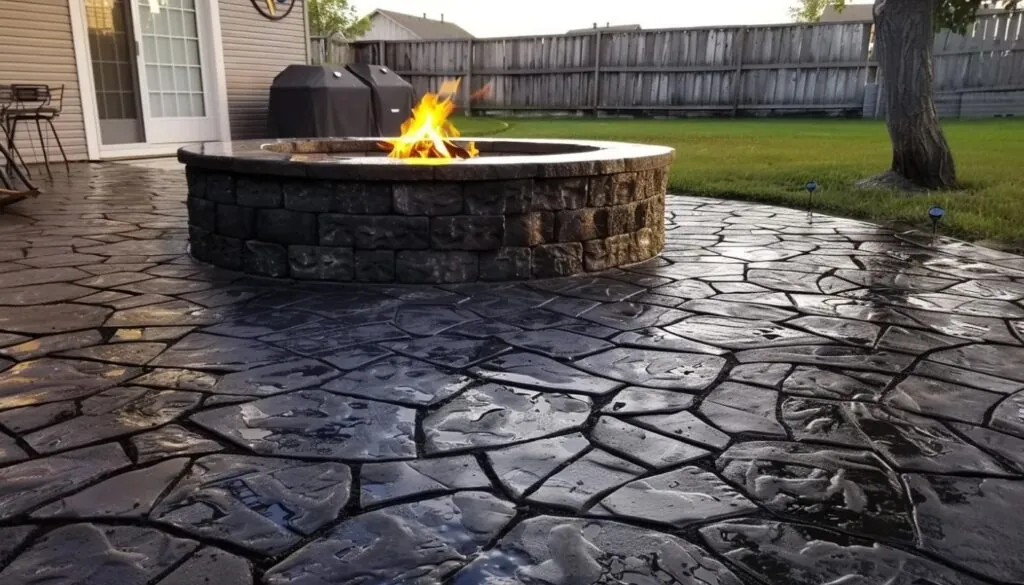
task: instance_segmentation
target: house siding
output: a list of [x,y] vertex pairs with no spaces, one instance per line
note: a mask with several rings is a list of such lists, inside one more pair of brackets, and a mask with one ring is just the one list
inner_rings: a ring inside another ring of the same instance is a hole
[[371,25],[367,32],[363,36],[359,37],[359,41],[378,41],[383,40],[390,41],[419,40],[419,37],[406,28],[398,24],[389,18],[381,15],[374,15],[371,19]]
[[270,21],[259,14],[249,0],[219,0],[223,53],[231,134],[234,139],[260,138],[266,136],[269,90],[275,76],[290,64],[308,64],[308,45],[306,33],[304,2],[298,1],[291,14],[279,21]]
[[[0,0],[0,84],[13,84],[17,83],[44,84],[53,87],[65,86],[62,114],[54,124],[70,160],[87,160],[87,151],[68,0]],[[28,163],[42,161],[42,152],[33,123],[30,127],[19,124],[17,147]],[[60,153],[51,135],[47,151],[52,160],[59,160]],[[44,125],[44,136],[50,135]],[[28,140],[30,128],[32,141]]]

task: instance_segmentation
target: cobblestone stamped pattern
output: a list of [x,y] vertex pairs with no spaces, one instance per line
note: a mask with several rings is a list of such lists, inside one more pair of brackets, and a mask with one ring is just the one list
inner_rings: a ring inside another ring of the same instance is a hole
[[332,584],[409,583],[589,585],[593,583],[990,585],[1024,582],[1024,259],[944,240],[930,247],[871,225],[775,208],[677,196],[667,200],[667,250],[656,260],[593,277],[506,285],[408,286],[331,286],[260,280],[206,267],[187,257],[183,174],[111,165],[79,168],[50,193],[0,214],[0,584]]

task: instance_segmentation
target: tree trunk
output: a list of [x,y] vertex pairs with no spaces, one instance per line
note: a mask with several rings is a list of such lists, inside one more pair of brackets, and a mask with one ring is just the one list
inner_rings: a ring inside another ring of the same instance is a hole
[[930,189],[956,188],[957,184],[953,159],[947,142],[941,130],[934,101],[933,70],[932,62],[934,35],[933,23],[938,0],[875,0],[874,9],[876,52],[880,64],[887,107],[887,123],[893,149],[892,172],[913,184]]

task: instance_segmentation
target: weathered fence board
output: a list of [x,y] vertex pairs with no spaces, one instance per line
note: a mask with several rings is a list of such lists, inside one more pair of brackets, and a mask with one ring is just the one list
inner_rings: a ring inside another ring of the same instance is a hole
[[[490,96],[471,107],[484,110],[669,111],[693,112],[788,111],[868,111],[874,96],[865,89],[876,81],[878,67],[873,57],[873,25],[869,22],[831,24],[695,28],[464,40],[372,42],[350,44],[344,56],[325,39],[314,42],[313,62],[357,61],[386,65],[404,77],[420,92],[436,91],[443,80],[459,76],[466,81],[465,94],[490,84]],[[963,35],[942,31],[935,38],[935,86],[940,95],[998,91],[1009,92],[1001,98],[972,98],[986,103],[1003,104],[1024,93],[1024,15],[1019,12],[983,16]]]

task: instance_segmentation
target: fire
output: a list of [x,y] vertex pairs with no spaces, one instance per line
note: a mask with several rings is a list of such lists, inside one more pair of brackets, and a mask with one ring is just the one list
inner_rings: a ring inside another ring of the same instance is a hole
[[444,81],[437,94],[427,93],[413,109],[410,118],[401,125],[401,134],[398,138],[388,139],[380,145],[392,158],[411,159],[463,159],[476,157],[479,153],[473,142],[460,146],[451,140],[460,137],[460,133],[449,119],[456,107],[452,97],[456,95],[460,84],[459,80]]

